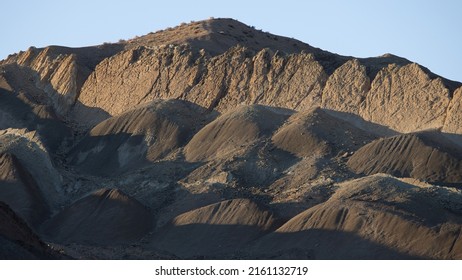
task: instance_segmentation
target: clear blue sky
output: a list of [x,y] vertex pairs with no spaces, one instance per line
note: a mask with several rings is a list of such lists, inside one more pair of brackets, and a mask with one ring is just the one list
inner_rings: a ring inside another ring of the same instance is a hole
[[412,60],[449,79],[462,81],[462,1],[455,0],[413,1],[400,0],[370,1],[295,1],[291,0],[271,1],[243,1],[239,0],[217,1],[194,0],[186,1],[151,1],[133,0],[129,1],[87,0],[70,1],[36,0],[3,0],[0,4],[0,59],[31,46],[42,47],[50,45],[82,46],[99,44],[105,42],[116,42],[120,39],[126,39],[194,20],[206,19],[210,17],[230,17],[275,34],[296,38],[313,46],[344,55],[360,57],[368,57],[391,53]]

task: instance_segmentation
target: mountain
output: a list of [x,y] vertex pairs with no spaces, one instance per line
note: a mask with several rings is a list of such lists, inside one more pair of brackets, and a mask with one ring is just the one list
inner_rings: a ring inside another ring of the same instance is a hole
[[[80,48],[53,46],[27,49],[0,61],[0,201],[12,222],[2,224],[0,243],[11,252],[17,249],[20,254],[5,254],[4,258],[56,258],[55,252],[38,253],[47,242],[71,258],[139,258],[305,259],[462,259],[461,232],[462,144],[462,83],[438,76],[425,67],[391,54],[368,58],[358,58],[334,54],[291,38],[270,34],[232,19],[210,19],[181,25],[127,40]],[[35,245],[25,247],[11,236],[19,222]]]

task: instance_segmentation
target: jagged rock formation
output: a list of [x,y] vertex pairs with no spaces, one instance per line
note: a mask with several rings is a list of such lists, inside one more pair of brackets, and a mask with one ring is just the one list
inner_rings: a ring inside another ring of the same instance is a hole
[[[180,98],[223,113],[241,103],[250,104],[256,103],[299,110],[320,106],[342,112],[355,114],[365,119],[401,132],[443,127],[449,105],[455,88],[460,84],[437,77],[425,68],[401,58],[389,55],[371,59],[357,59],[330,54],[295,40],[256,31],[236,21],[224,19],[206,21],[178,27],[178,29],[151,34],[123,43],[98,47],[75,49],[51,47],[42,50],[32,49],[3,61],[4,65],[16,64],[23,68],[36,72],[39,77],[35,84],[50,97],[56,111],[63,116],[72,107],[71,117],[83,125],[91,126],[108,117],[119,114],[140,104],[159,98]],[[386,105],[382,106],[384,100],[389,100]]]
[[[326,259],[417,258],[462,259],[460,248],[462,161],[462,84],[439,77],[420,65],[391,54],[370,58],[353,58],[330,53],[296,40],[263,32],[231,19],[210,19],[183,25],[113,44],[81,48],[58,47],[34,48],[10,56],[0,63],[0,201],[21,217],[48,242],[53,242],[72,257],[135,258],[317,258]],[[7,248],[1,256],[7,258],[48,258],[48,253],[40,254],[11,237],[17,225],[8,221],[0,233],[0,243]]]
[[26,52],[21,52],[17,55],[10,56],[1,64],[14,64],[18,66],[21,71],[26,71],[28,75],[28,80],[33,83],[37,89],[42,91],[47,95],[58,114],[65,114],[69,109],[77,100],[83,83],[101,60],[116,53],[121,48],[116,45],[104,45],[100,47],[92,47],[76,49],[57,46],[52,46],[42,49],[38,49],[34,47],[29,48]]
[[446,119],[442,131],[446,133],[450,138],[454,140],[455,143],[462,143],[462,136],[461,138],[462,130],[460,124],[462,120],[462,86],[455,91],[447,112]]
[[364,108],[362,108],[360,115],[367,120],[387,126],[400,132],[407,132],[435,128],[441,128],[444,124],[444,120],[446,116],[446,111],[450,101],[450,91],[444,84],[440,78],[432,79],[418,64],[410,64],[402,67],[390,66],[381,70],[371,84],[371,89],[366,98]]

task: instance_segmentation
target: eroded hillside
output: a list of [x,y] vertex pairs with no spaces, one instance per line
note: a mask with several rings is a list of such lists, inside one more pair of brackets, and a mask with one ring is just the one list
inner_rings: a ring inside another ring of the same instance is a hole
[[[462,143],[461,119],[462,84],[437,76],[423,66],[390,54],[372,58],[355,58],[330,53],[296,40],[260,31],[232,19],[210,19],[182,25],[117,43],[81,48],[58,47],[32,48],[0,61],[0,198],[9,217],[0,230],[1,241],[10,249],[5,258],[179,258],[309,258],[332,259],[421,258],[462,259],[461,231]],[[9,233],[19,226],[36,244],[24,246]],[[43,249],[44,241],[59,249],[61,253]]]

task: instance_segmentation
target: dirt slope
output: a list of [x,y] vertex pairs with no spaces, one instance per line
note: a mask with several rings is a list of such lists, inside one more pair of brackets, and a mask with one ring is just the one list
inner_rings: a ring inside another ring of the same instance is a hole
[[348,161],[348,165],[354,172],[368,174],[381,173],[386,173],[402,177],[412,177],[418,179],[441,184],[448,183],[462,183],[462,153],[461,149],[457,147],[446,139],[441,133],[428,131],[428,132],[406,134],[393,137],[380,139],[366,145],[357,151]]
[[261,236],[267,231],[273,228],[277,224],[277,220],[272,213],[263,209],[253,202],[246,199],[235,199],[221,202],[203,207],[187,212],[176,217],[163,229],[158,234],[154,236],[152,244],[155,247],[173,253],[178,256],[184,258],[195,258],[203,256],[210,256],[218,254],[231,253],[243,249],[251,241]]
[[7,204],[32,227],[36,227],[49,216],[49,209],[47,204],[42,195],[43,195],[40,190],[31,174],[25,169],[14,155],[10,154],[0,154],[0,200]]
[[225,158],[234,155],[241,155],[261,138],[269,135],[281,125],[284,120],[288,118],[291,112],[289,110],[285,110],[258,105],[253,105],[249,106],[242,106],[231,112],[221,116],[196,133],[189,143],[185,146],[185,156],[187,161],[200,161],[209,160],[215,158]]
[[69,140],[71,136],[71,131],[56,115],[52,107],[48,105],[41,104],[34,101],[28,94],[9,91],[0,88],[0,129],[15,128],[25,128],[29,130],[35,130],[41,136],[46,147],[51,151],[57,151],[62,144],[64,142]]
[[426,185],[414,185],[386,175],[379,174],[340,184],[339,188],[333,196],[326,202],[311,208],[293,218],[271,234],[261,240],[258,248],[262,250],[286,253],[293,249],[300,249],[313,258],[327,259],[334,258],[346,259],[405,258],[437,258],[460,259],[462,252],[462,241],[459,234],[461,229],[460,210],[460,190],[433,187]]
[[134,199],[115,189],[101,189],[71,204],[49,220],[43,225],[42,233],[50,240],[66,244],[70,243],[87,244],[120,244],[134,242],[138,240],[146,234],[151,228],[152,221],[150,211],[144,206]]
[[82,171],[97,175],[110,175],[116,172],[122,172],[135,169],[166,156],[171,152],[185,145],[196,131],[213,115],[209,114],[202,108],[188,102],[179,100],[156,100],[120,115],[103,121],[93,128],[70,152],[70,163],[77,166]]
[[29,131],[26,129],[7,129],[5,130],[0,130],[0,153],[4,153],[13,155],[18,159],[21,164],[30,174],[37,184],[43,198],[51,209],[55,209],[61,203],[63,191],[62,190],[63,177],[57,169],[51,155],[41,140],[41,137],[34,131]]
[[66,256],[59,253],[48,247],[27,225],[8,205],[0,201],[0,259],[9,260],[38,259],[60,259],[67,258]]
[[327,112],[320,108],[316,108],[305,111],[302,111],[293,115],[288,119],[287,124],[280,128],[272,138],[274,145],[283,150],[290,152],[299,157],[315,156],[323,156],[354,151],[364,144],[371,141],[375,136],[354,126],[347,122],[331,116]]
[[[5,201],[34,228],[39,228],[40,237],[79,258],[157,258],[161,256],[188,258],[321,258],[334,259],[415,258],[460,259],[462,156],[461,112],[462,84],[439,77],[421,65],[391,54],[369,58],[355,58],[329,53],[296,40],[263,32],[233,19],[212,19],[186,24],[112,44],[80,48],[57,47],[31,48],[0,61],[0,201]],[[35,255],[7,236],[0,236],[0,241],[10,253],[16,251],[31,259]],[[287,223],[278,229],[280,219]]]

